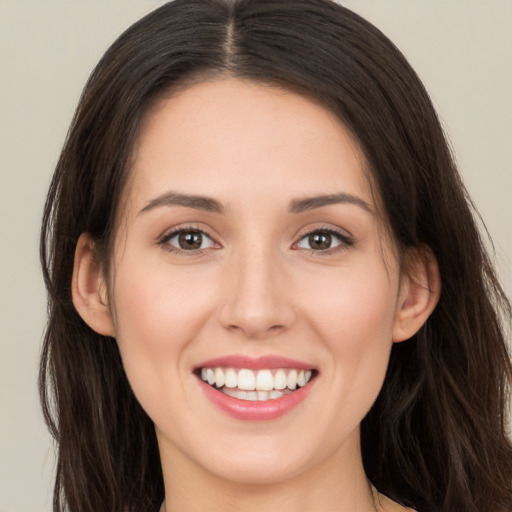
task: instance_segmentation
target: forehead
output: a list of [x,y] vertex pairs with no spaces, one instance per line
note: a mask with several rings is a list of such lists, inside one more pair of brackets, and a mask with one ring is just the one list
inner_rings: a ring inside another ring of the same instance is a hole
[[245,204],[275,198],[344,192],[356,193],[373,205],[373,200],[364,155],[350,133],[330,111],[307,97],[281,88],[234,79],[224,79],[199,83],[158,101],[145,116],[134,151],[129,191],[132,203],[139,207],[168,188],[179,191],[213,196],[228,205],[241,198]]

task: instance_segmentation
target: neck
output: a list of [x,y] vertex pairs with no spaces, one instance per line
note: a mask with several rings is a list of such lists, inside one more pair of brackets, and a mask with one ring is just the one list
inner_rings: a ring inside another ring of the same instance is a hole
[[234,482],[218,476],[197,465],[174,447],[160,442],[166,497],[166,502],[162,508],[165,512],[216,511],[234,512],[241,510],[245,512],[259,512],[263,509],[267,512],[325,512],[326,510],[340,512],[375,512],[376,508],[374,502],[371,487],[364,472],[359,445],[359,435],[351,443],[347,442],[336,455],[307,470],[282,480],[265,483]]

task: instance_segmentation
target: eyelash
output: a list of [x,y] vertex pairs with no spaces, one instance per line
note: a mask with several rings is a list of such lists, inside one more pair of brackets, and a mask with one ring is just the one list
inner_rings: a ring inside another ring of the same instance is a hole
[[190,233],[195,233],[199,234],[203,237],[206,237],[212,241],[212,245],[220,246],[207,232],[202,229],[190,225],[177,228],[167,233],[162,236],[158,243],[160,245],[166,250],[173,253],[182,254],[198,255],[203,253],[207,249],[201,249],[187,250],[172,246],[169,242],[171,240],[175,237],[181,234]]
[[300,237],[299,241],[293,244],[293,248],[300,249],[298,246],[300,242],[316,234],[321,234],[328,235],[338,240],[339,243],[333,247],[321,250],[303,248],[311,254],[317,256],[328,256],[347,249],[355,244],[351,237],[344,233],[335,229],[324,227],[319,228],[315,228],[305,233]]
[[[312,249],[302,248],[311,254],[317,256],[327,256],[345,250],[354,245],[353,239],[340,231],[331,228],[321,227],[311,230],[301,235],[298,241],[292,245],[292,249],[296,250],[300,250],[299,244],[304,240],[316,234],[325,234],[337,239],[339,243],[333,247],[325,249]],[[198,234],[211,240],[212,245],[217,245],[216,249],[221,246],[207,232],[202,229],[192,226],[185,226],[174,229],[162,236],[158,242],[164,249],[170,252],[179,254],[200,255],[211,247],[188,250],[173,246],[169,242],[175,237],[181,234],[192,233]]]

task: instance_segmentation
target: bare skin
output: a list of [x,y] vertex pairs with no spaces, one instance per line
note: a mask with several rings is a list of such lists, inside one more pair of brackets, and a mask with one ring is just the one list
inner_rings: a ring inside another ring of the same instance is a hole
[[[408,339],[420,328],[435,306],[440,292],[436,261],[426,253],[409,254],[408,274],[401,272],[391,238],[386,232],[370,187],[363,154],[345,128],[328,111],[308,99],[288,91],[230,79],[201,83],[156,104],[146,117],[134,154],[134,161],[114,250],[111,281],[106,282],[100,267],[95,263],[91,238],[82,234],[76,253],[73,293],[76,309],[96,331],[116,337],[133,391],[155,424],[164,474],[167,512],[212,511],[375,512],[376,504],[362,466],[359,426],[382,387],[392,345]],[[302,361],[316,371],[308,397],[281,416],[267,421],[248,421],[230,416],[208,399],[195,369],[203,361],[235,354],[254,358],[268,354]],[[198,243],[186,245],[187,236]]]

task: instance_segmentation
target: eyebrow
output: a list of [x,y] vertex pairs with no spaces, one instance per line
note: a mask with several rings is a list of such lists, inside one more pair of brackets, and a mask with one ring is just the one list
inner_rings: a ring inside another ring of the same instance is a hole
[[292,201],[289,209],[291,213],[298,213],[335,204],[349,204],[357,206],[370,213],[373,214],[373,211],[369,203],[368,203],[359,197],[348,193],[340,193],[334,194],[321,195],[299,199]]
[[183,194],[170,191],[159,196],[148,202],[144,208],[139,213],[147,212],[156,208],[166,206],[182,206],[194,209],[218,213],[223,213],[224,209],[221,203],[214,199],[204,196]]
[[[159,207],[172,206],[180,206],[222,214],[225,210],[222,204],[218,201],[209,197],[198,195],[191,195],[169,191],[151,200],[140,210],[139,214],[152,210]],[[291,201],[289,208],[290,213],[299,213],[335,204],[349,204],[357,206],[368,212],[373,214],[373,210],[369,204],[358,196],[346,193],[320,195],[298,199]]]

